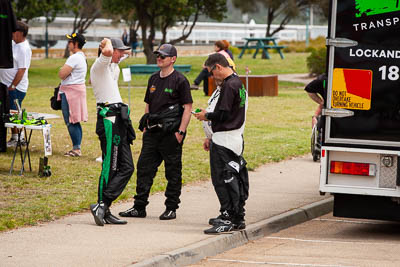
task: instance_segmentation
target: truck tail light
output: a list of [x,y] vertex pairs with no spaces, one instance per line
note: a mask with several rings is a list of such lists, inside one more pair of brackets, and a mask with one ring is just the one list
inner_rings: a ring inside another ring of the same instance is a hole
[[376,174],[376,166],[375,164],[365,163],[345,162],[337,161],[331,161],[330,166],[330,173],[341,174],[357,175],[364,176],[375,176]]

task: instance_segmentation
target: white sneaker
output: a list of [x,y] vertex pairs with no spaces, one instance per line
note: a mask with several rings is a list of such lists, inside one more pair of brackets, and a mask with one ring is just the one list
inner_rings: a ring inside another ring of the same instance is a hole
[[25,138],[21,138],[21,142],[20,140],[21,146],[26,146],[26,142]]
[[7,143],[7,147],[9,147],[7,148],[16,147],[18,142],[17,141],[17,140],[11,138]]
[[[18,142],[17,140],[11,138],[7,143],[7,147],[16,147]],[[21,144],[21,146],[26,146],[26,141],[23,137],[20,142]]]

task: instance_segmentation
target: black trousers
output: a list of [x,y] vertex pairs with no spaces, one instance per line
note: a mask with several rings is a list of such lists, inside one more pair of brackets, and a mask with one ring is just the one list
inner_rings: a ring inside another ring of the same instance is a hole
[[233,222],[239,222],[244,220],[245,212],[244,206],[249,194],[249,184],[248,173],[246,165],[246,162],[242,156],[238,156],[230,150],[214,143],[210,142],[210,160],[211,176],[213,185],[220,203],[220,212],[222,213],[227,211]]
[[197,86],[198,85],[203,81],[203,90],[206,96],[208,95],[208,78],[210,75],[210,74],[207,69],[208,68],[203,68],[202,70],[196,78],[194,82]]
[[137,194],[134,198],[134,207],[139,210],[143,210],[149,204],[148,199],[154,178],[161,163],[164,161],[165,169],[165,176],[168,182],[165,194],[166,198],[165,205],[167,209],[175,211],[179,207],[182,183],[182,148],[183,142],[179,144],[174,133],[152,132],[146,131],[143,136],[143,143],[141,153],[138,160],[137,167],[137,185],[136,190]]
[[130,179],[134,171],[134,167],[130,145],[127,140],[127,129],[119,113],[115,117],[115,123],[106,118],[105,118],[98,113],[96,127],[96,133],[99,137],[102,153],[103,162],[102,169],[99,179],[98,196],[98,202],[102,201],[109,207],[112,203],[123,191]]
[[0,83],[0,152],[6,152],[7,148],[6,144],[7,142],[6,137],[7,139],[7,130],[5,126],[4,125],[5,122],[3,116],[4,114],[8,114],[10,109],[9,104],[8,90],[7,86],[2,83]]

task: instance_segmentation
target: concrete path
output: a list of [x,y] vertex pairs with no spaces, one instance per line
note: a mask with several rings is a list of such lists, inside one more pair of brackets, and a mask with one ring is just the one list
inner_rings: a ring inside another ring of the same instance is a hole
[[[164,197],[162,193],[150,196],[150,204],[147,209],[148,217],[143,219],[128,219],[128,224],[123,226],[107,225],[103,227],[96,226],[89,211],[72,215],[56,221],[38,226],[19,229],[0,234],[0,266],[125,266],[146,260],[158,255],[185,247],[214,238],[203,234],[203,230],[209,227],[207,223],[209,218],[217,215],[219,205],[210,181],[184,187],[182,191],[182,203],[180,208],[177,212],[177,219],[172,221],[161,221],[157,218],[164,210]],[[310,155],[277,163],[267,164],[250,173],[250,196],[246,206],[247,210],[246,220],[249,229],[255,223],[274,216],[326,198],[319,195],[318,188],[319,164],[312,161]],[[133,203],[122,203],[113,206],[112,210],[115,214],[130,207]]]
[[308,73],[301,73],[299,74],[279,74],[278,76],[278,80],[281,81],[286,81],[302,83],[306,85],[307,84],[316,78],[317,77],[310,77]]

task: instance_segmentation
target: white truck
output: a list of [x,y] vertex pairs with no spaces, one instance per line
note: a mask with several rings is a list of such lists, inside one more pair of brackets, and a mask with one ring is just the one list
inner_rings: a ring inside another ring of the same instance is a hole
[[325,109],[323,111],[324,122],[322,132],[320,194],[331,193],[334,197],[334,216],[342,217],[393,220],[400,221],[400,62],[400,9],[399,0],[331,0],[327,45],[327,62],[328,84]]

